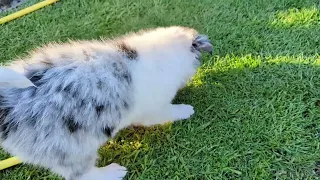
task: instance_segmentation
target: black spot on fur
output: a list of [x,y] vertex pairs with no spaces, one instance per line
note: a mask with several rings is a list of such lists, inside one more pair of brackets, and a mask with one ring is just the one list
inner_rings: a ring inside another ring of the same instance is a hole
[[97,106],[95,107],[97,115],[100,116],[103,111],[105,107],[102,105]]
[[11,4],[13,0],[0,0],[0,7],[4,6],[8,6],[8,8]]
[[62,90],[62,86],[60,84],[58,87],[57,85],[56,92],[61,92]]
[[121,61],[116,62],[118,63],[114,62],[112,63],[113,69],[114,67],[114,72],[120,73],[120,72],[124,70],[125,66],[124,65]]
[[130,47],[126,44],[123,42],[119,44],[118,43],[118,47],[121,52],[125,53],[128,58],[131,59],[137,59],[138,55],[137,51],[134,49]]
[[46,139],[49,135],[49,133],[46,133],[45,136]]
[[80,108],[82,108],[86,105],[85,100],[80,100],[79,103]]
[[30,81],[34,83],[36,86],[39,86],[43,83],[38,82],[42,79],[43,75],[34,75],[36,76],[32,76],[30,79]]
[[129,109],[129,106],[127,102],[125,101],[124,100],[123,105],[125,109]]
[[102,81],[100,79],[97,83],[97,87],[100,91],[102,88]]
[[69,129],[70,133],[73,133],[80,129],[81,127],[79,124],[74,121],[74,117],[73,117],[70,115],[66,117],[63,117],[63,120],[68,129]]
[[[11,123],[9,122],[11,121],[5,122],[5,120],[9,114],[12,109],[10,108],[0,108],[0,131],[2,134],[2,139],[6,140],[10,132],[18,130],[17,129],[17,124]],[[0,104],[1,106],[4,102],[4,97],[0,95]]]
[[[4,121],[4,120],[8,114],[9,113],[9,109],[1,109],[0,107],[0,126]],[[0,95],[0,105],[2,105],[4,103],[3,96]]]
[[2,132],[2,139],[5,139],[3,140],[7,139],[9,134],[13,132],[17,131],[18,127],[18,125],[13,122],[5,122],[7,123],[3,123],[0,127],[0,132]]
[[127,72],[125,73],[124,73],[122,77],[129,83],[131,83],[132,79],[130,74]]
[[29,126],[34,127],[35,127],[37,119],[35,117],[31,117],[27,119],[27,122]]
[[114,129],[115,128],[109,127],[107,127],[103,129],[103,132],[106,136],[111,137],[112,133]]
[[74,83],[71,83],[69,84],[63,88],[63,91],[67,94],[74,98],[77,98],[79,96],[79,92],[75,89],[73,89]]
[[119,70],[117,66],[117,63],[113,62],[112,65],[117,71]]
[[28,74],[27,75],[26,77],[34,84],[37,86],[41,86],[44,83],[42,79],[47,71],[48,70],[41,70],[43,71],[32,72]]
[[73,87],[73,83],[72,83],[68,84],[68,85],[64,87],[63,91],[65,91],[67,93],[71,93],[72,87]]
[[74,72],[72,71],[76,68],[74,67],[69,67],[71,68],[65,69],[64,73],[68,74],[69,73]]
[[128,72],[115,71],[112,73],[114,77],[120,81],[126,81],[129,85],[132,81],[132,78],[130,73]]
[[79,96],[79,95],[78,91],[75,91],[71,94],[73,98],[78,98]]
[[0,107],[0,125],[3,123],[8,114],[9,114],[10,110],[9,108],[1,109]]
[[119,74],[117,72],[113,72],[112,74],[115,78],[119,79]]

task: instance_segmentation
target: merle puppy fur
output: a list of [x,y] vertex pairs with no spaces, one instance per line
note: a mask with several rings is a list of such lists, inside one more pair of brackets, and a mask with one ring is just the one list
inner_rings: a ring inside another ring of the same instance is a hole
[[36,87],[18,88],[0,88],[0,142],[2,147],[13,155],[19,156],[24,162],[47,168],[68,180],[105,180],[122,179],[126,174],[126,168],[114,163],[102,168],[94,167],[97,156],[97,149],[120,130],[131,125],[143,125],[147,126],[189,118],[194,113],[193,106],[183,104],[173,105],[171,102],[179,88],[183,87],[196,71],[200,63],[200,57],[202,50],[212,52],[212,46],[207,36],[198,34],[194,29],[183,27],[168,27],[152,29],[130,34],[111,40],[89,41],[72,42],[63,44],[52,44],[32,52],[29,57],[17,61],[10,67],[21,72],[34,83]]
[[8,6],[14,1],[12,0],[0,0],[0,7],[4,6]]

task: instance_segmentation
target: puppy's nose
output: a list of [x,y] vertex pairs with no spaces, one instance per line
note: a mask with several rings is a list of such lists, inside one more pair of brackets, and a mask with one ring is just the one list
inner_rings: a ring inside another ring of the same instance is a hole
[[195,38],[195,39],[192,44],[193,47],[199,51],[202,51],[210,53],[212,56],[213,50],[213,46],[207,35],[203,35],[201,34],[199,35]]

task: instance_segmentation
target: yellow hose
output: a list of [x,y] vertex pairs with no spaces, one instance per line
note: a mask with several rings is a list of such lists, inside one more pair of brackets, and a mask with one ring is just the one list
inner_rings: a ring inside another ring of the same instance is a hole
[[0,170],[2,170],[10,167],[21,163],[21,159],[20,161],[17,157],[12,157],[5,160],[1,161],[0,162]]
[[44,1],[43,1],[39,3],[38,3],[26,8],[14,13],[4,17],[0,19],[0,25],[15,19],[30,13],[35,11],[39,9],[44,7],[45,6],[52,4],[60,0],[46,0]]

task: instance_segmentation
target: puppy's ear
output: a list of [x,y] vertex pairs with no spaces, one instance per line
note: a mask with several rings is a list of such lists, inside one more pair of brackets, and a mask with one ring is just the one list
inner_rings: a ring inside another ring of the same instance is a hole
[[0,67],[0,88],[24,88],[32,86],[35,86],[31,81],[22,74],[16,72],[10,69],[4,67]]

